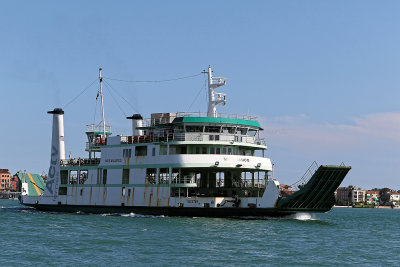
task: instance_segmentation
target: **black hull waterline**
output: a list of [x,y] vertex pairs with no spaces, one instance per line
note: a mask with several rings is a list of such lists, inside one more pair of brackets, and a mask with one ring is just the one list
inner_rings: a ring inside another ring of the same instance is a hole
[[142,207],[112,206],[94,206],[72,205],[52,205],[30,204],[24,204],[33,207],[38,210],[54,212],[82,213],[93,214],[127,214],[131,213],[143,215],[164,216],[196,217],[213,217],[217,218],[230,217],[282,217],[294,214],[296,211],[282,210],[275,208],[189,208],[181,207],[183,208],[175,207],[148,207],[140,206]]

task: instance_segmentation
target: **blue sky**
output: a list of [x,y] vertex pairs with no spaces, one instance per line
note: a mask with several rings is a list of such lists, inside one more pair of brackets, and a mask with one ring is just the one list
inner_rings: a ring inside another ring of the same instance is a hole
[[[75,156],[84,156],[85,125],[94,122],[97,87],[92,87],[70,105],[64,106],[96,78],[100,66],[105,77],[132,80],[159,80],[197,74],[211,64],[216,75],[229,77],[228,84],[219,90],[227,93],[228,106],[218,108],[220,112],[258,115],[264,127],[270,156],[276,167],[275,176],[283,183],[289,184],[298,180],[314,160],[321,164],[339,164],[343,162],[354,167],[342,185],[352,184],[366,188],[387,186],[400,190],[400,89],[400,15],[400,1],[197,1],[70,1],[66,2],[46,1],[1,1],[0,6],[0,89],[1,95],[0,168],[8,168],[13,172],[24,170],[40,173],[48,170],[51,133],[51,117],[45,113],[55,107],[65,108],[66,151]],[[150,113],[186,111],[194,100],[191,111],[206,111],[206,98],[204,89],[196,99],[204,83],[202,75],[189,79],[163,83],[125,83],[109,80],[110,85],[131,104],[126,104],[111,88],[105,88],[106,117],[116,133],[130,133],[130,124],[123,116],[138,112],[149,118]],[[118,107],[109,92],[118,100]]]

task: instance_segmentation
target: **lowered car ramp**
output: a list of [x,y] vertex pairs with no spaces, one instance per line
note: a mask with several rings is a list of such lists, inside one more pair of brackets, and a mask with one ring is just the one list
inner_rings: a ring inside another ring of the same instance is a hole
[[277,203],[277,207],[280,211],[289,212],[327,212],[332,208],[335,202],[335,197],[334,193],[341,183],[351,168],[350,166],[342,166],[320,165],[311,177],[307,183],[298,186],[299,190],[292,194],[285,197],[280,198]]

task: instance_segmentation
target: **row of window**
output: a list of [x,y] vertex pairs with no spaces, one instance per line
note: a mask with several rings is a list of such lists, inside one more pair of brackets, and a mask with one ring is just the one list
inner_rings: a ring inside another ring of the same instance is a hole
[[[228,147],[224,146],[219,147],[213,146],[210,147],[206,146],[199,146],[195,147],[193,146],[189,147],[185,146],[169,146],[169,152],[168,150],[168,146],[164,146],[160,146],[159,155],[166,155],[171,154],[169,155],[180,154],[214,154],[235,155],[239,155],[254,156],[254,150],[249,150],[243,149],[236,147]],[[135,150],[135,156],[147,156],[147,146],[137,146]],[[123,157],[125,158],[130,157],[131,153],[131,149],[123,149]],[[156,156],[156,150],[153,146],[152,151],[152,156]]]
[[[173,184],[197,183],[199,185],[200,181],[212,180],[220,182],[216,183],[220,186],[226,185],[226,180],[233,181],[238,184],[234,187],[239,187],[243,184],[254,184],[254,182],[258,180],[258,184],[268,178],[268,172],[264,171],[255,171],[251,172],[234,170],[236,171],[209,171],[188,169],[172,168],[171,172],[169,168],[146,168],[145,184],[169,184],[170,179]],[[84,184],[88,179],[88,170],[70,170],[72,171],[63,170],[61,173],[61,184]],[[107,169],[97,169],[97,177],[96,184],[107,184]],[[121,180],[121,184],[130,184],[130,169],[123,169]]]

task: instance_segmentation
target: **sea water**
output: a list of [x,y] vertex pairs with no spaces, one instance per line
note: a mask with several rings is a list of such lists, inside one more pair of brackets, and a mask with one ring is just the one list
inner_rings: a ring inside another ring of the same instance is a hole
[[96,215],[77,213],[73,214],[42,212],[19,205],[17,201],[0,200],[0,235],[1,239],[0,266],[30,265],[35,266],[82,266],[246,266],[400,266],[400,210],[335,208],[330,212],[322,214],[301,213],[287,218],[235,219],[169,217],[165,216],[145,216],[137,214],[106,214]]

